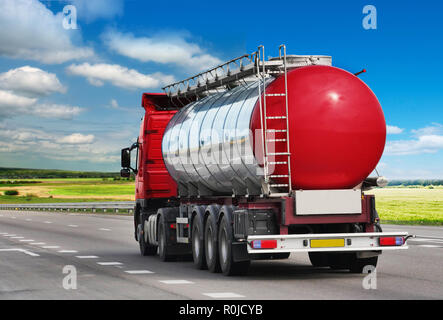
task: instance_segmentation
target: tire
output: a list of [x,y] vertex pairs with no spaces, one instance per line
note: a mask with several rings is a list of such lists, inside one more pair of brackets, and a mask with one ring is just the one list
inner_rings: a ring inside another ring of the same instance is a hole
[[309,258],[311,262],[311,264],[315,267],[326,267],[329,265],[328,262],[328,254],[324,252],[309,252]]
[[207,268],[206,262],[204,242],[203,231],[203,222],[202,222],[199,214],[196,214],[192,222],[192,232],[191,236],[192,254],[194,264],[196,268],[202,270]]
[[218,241],[217,222],[213,214],[209,214],[208,218],[206,220],[205,227],[204,240],[205,238],[204,244],[206,260],[206,264],[209,271],[213,273],[217,273],[221,271],[219,259]]
[[221,270],[224,275],[232,276],[233,275],[241,275],[246,274],[249,268],[250,262],[251,261],[234,262],[233,258],[232,249],[232,245],[233,235],[232,228],[226,215],[223,215],[219,228],[218,237],[218,243],[220,264]]
[[160,259],[165,262],[173,261],[176,257],[176,256],[169,253],[167,242],[167,234],[165,225],[163,221],[160,221],[158,228],[158,251]]
[[140,252],[142,256],[151,256],[156,255],[157,251],[157,246],[153,245],[151,245],[146,241],[145,240],[144,230],[143,226],[146,222],[146,220],[142,214],[141,217],[142,222],[138,224],[137,229],[137,236],[139,244]]

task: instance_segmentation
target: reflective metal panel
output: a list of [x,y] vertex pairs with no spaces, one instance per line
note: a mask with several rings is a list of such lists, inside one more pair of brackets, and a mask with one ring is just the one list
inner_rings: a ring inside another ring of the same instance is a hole
[[192,186],[199,190],[204,189],[212,194],[235,194],[247,193],[247,187],[261,188],[261,178],[257,173],[258,165],[253,153],[252,133],[250,131],[250,122],[253,111],[258,99],[258,83],[250,83],[245,86],[241,86],[224,92],[212,95],[190,104],[178,112],[171,120],[166,129],[162,143],[163,156],[167,167],[172,177],[179,183],[186,187]]

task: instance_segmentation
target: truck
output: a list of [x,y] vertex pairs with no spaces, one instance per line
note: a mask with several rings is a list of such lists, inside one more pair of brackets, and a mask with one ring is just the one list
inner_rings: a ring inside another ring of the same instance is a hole
[[[264,46],[259,46],[257,50],[226,62],[206,71],[164,87],[162,93],[143,93],[142,106],[145,110],[137,141],[121,151],[121,176],[135,175],[134,235],[143,256],[158,256],[164,261],[174,260],[181,256],[191,256],[196,268],[231,275],[246,274],[253,259],[287,259],[291,253],[307,253],[313,266],[347,270],[361,274],[367,266],[375,268],[382,251],[407,249],[408,232],[382,232],[374,195],[364,193],[373,188],[386,186],[387,180],[380,175],[370,176],[382,156],[386,138],[386,124],[380,103],[369,87],[355,74],[333,66],[331,57],[322,55],[287,55],[285,44],[278,47],[278,56],[266,60]],[[132,151],[136,158],[131,161]]]

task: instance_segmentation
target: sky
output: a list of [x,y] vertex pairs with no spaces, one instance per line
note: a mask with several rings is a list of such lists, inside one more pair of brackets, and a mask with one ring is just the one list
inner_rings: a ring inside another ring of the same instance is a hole
[[[143,92],[161,92],[161,87],[176,80],[181,80],[222,62],[256,50],[258,45],[265,45],[267,56],[276,56],[281,43],[286,43],[288,54],[319,54],[332,56],[334,66],[353,72],[368,70],[359,77],[373,90],[381,104],[386,118],[388,135],[385,150],[377,169],[379,173],[391,179],[443,178],[443,65],[441,55],[443,47],[443,2],[434,0],[376,1],[282,1],[272,3],[268,1],[240,2],[183,1],[101,0],[42,1],[34,0],[0,0],[0,167],[40,168],[97,171],[119,171],[120,150],[136,140],[143,111],[140,100]],[[363,22],[370,12],[362,10],[367,4],[376,9],[376,19],[370,21],[372,29],[364,28]],[[75,6],[76,20],[71,11],[62,11]]]

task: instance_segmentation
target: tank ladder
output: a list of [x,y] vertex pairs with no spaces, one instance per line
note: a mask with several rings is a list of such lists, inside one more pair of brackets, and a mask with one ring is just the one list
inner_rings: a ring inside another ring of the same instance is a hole
[[[263,132],[262,136],[264,143],[262,143],[263,162],[263,171],[264,179],[263,190],[265,194],[270,197],[275,197],[290,196],[292,189],[291,178],[290,147],[289,134],[288,101],[287,71],[286,50],[286,45],[279,45],[279,58],[280,68],[265,69],[268,63],[265,62],[265,51],[264,46],[258,46],[258,56],[256,68],[259,83],[258,87],[259,93],[260,119]],[[266,81],[271,75],[275,77],[284,75],[285,91],[281,93],[266,93]],[[269,116],[267,110],[267,106],[266,102],[268,98],[273,99],[284,98],[285,104],[284,114]],[[274,169],[279,166],[286,167],[284,174],[275,174]],[[277,152],[275,146],[284,144],[284,150]],[[283,129],[275,125],[278,122],[283,122]],[[279,135],[280,138],[276,138],[276,133],[284,133],[284,138]],[[269,151],[270,142],[275,147]],[[275,182],[276,177],[281,181]]]

